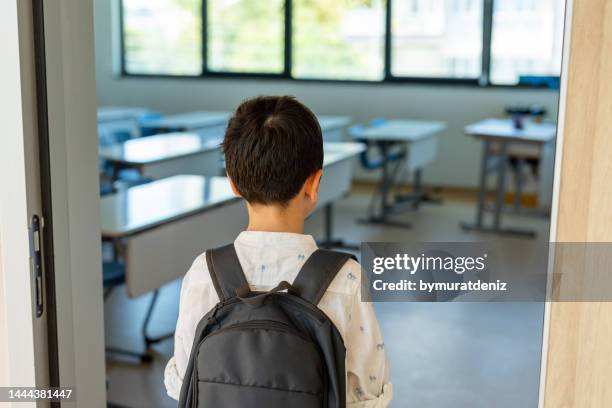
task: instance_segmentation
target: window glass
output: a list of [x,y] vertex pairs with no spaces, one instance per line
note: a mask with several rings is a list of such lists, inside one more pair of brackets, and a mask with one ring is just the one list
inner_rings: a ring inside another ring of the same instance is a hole
[[201,0],[123,0],[124,69],[127,73],[142,74],[199,75],[202,69],[201,46],[202,42],[201,27]]
[[391,74],[400,77],[477,78],[482,74],[483,0],[392,0],[392,51]]
[[284,68],[284,0],[268,0],[264,1],[246,0],[207,0],[208,69],[212,71],[218,71],[252,73],[282,73]]
[[565,0],[495,0],[494,5],[491,57],[491,82],[497,84],[505,84],[510,85],[519,83],[521,76],[560,76],[562,50],[565,4]]
[[292,73],[294,77],[349,80],[381,80],[384,75],[384,51],[385,1],[381,0],[293,0],[292,24],[293,36]]

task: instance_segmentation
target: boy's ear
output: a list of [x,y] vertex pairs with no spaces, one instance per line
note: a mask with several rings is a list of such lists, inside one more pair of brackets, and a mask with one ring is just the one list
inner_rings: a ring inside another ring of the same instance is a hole
[[323,173],[321,168],[314,173],[306,179],[305,188],[305,192],[307,197],[316,202],[318,199],[318,195],[320,184],[321,179]]
[[236,195],[238,197],[242,197],[231,178],[228,175],[227,178],[230,184],[232,190],[235,196]]

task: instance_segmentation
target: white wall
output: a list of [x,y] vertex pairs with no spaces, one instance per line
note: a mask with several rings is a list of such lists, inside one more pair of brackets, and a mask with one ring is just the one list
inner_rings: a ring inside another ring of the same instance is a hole
[[200,109],[205,110],[231,110],[245,97],[262,94],[293,94],[318,113],[350,115],[356,122],[364,122],[373,117],[428,119],[445,120],[448,124],[448,130],[443,134],[438,163],[425,171],[425,181],[436,185],[476,186],[480,149],[478,144],[464,136],[462,130],[465,125],[480,119],[503,114],[504,106],[511,104],[540,104],[546,107],[554,119],[557,111],[558,93],[553,91],[500,88],[483,89],[472,87],[450,86],[431,86],[403,84],[352,84],[305,82],[281,80],[193,79],[173,79],[121,78],[116,74],[117,62],[118,26],[115,9],[117,5],[111,0],[95,0],[95,14],[97,98],[100,105],[138,105],[147,106],[168,113]]
[[8,338],[8,334],[6,320],[6,315],[7,307],[4,292],[4,280],[1,255],[2,256],[1,246],[0,249],[0,386],[6,386],[9,382],[9,371]]

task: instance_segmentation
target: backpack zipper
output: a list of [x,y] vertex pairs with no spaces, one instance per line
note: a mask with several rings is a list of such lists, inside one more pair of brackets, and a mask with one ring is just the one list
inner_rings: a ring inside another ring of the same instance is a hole
[[287,324],[270,320],[256,320],[252,321],[248,321],[237,323],[214,332],[204,338],[198,345],[199,346],[206,340],[225,331],[245,329],[253,328],[268,329],[291,333],[312,344],[316,344],[312,339],[305,335],[303,333]]
[[[282,294],[278,293],[277,297],[290,307],[294,307],[304,311],[313,316],[319,321],[327,319],[331,322],[331,319],[316,306],[304,300],[298,296],[290,294]],[[211,315],[207,317],[208,321],[214,319],[218,311],[224,307],[242,301],[237,297],[233,297],[228,299],[220,301],[213,310]],[[215,335],[224,330],[228,330],[237,326],[252,322],[243,322],[219,330],[203,337],[198,341],[195,350],[199,350],[203,342],[210,337]],[[321,351],[316,343],[308,337],[307,341],[316,345],[322,362],[325,366],[326,364]],[[327,395],[327,386],[325,386],[323,392],[323,403],[326,408],[328,406]],[[197,400],[197,386],[192,395],[192,408]],[[197,377],[197,366],[194,364],[191,375]],[[324,366],[323,372],[325,384],[327,384],[327,372]],[[277,322],[272,322],[289,328],[290,326]],[[292,329],[303,338],[303,334],[295,329]],[[339,336],[343,346],[344,346],[343,336]]]
[[[322,367],[322,382],[323,386],[322,399],[323,406],[327,407],[328,403],[327,398],[327,384],[328,380],[327,376],[326,363],[323,355],[318,345],[315,341],[289,325],[271,320],[254,320],[235,324],[224,328],[210,334],[201,339],[196,346],[198,351],[204,342],[210,338],[225,331],[245,329],[253,328],[270,329],[290,333],[315,346],[315,348],[319,356]],[[191,375],[197,377],[197,370],[195,364]],[[192,405],[197,401],[197,390],[193,396]],[[216,312],[214,310],[212,318]]]

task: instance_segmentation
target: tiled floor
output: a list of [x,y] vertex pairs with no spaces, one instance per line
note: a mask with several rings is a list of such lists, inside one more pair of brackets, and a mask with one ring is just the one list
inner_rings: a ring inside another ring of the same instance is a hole
[[[395,391],[393,407],[449,408],[512,407],[537,407],[543,312],[543,303],[466,303],[380,303],[375,306],[382,329],[391,366],[391,376]],[[354,220],[364,214],[368,201],[366,195],[354,194],[336,205],[336,235],[351,241],[376,241],[399,242],[408,240],[427,241],[484,241],[500,243],[512,242],[513,238],[463,232],[458,226],[459,221],[472,219],[474,215],[474,202],[454,198],[446,200],[443,205],[427,205],[417,212],[404,214],[400,218],[414,223],[413,230],[358,224]],[[127,360],[109,359],[107,366],[109,401],[127,407],[175,407],[176,403],[165,395],[163,384],[163,371],[165,363],[172,354],[172,340],[155,345],[155,358],[151,364],[140,364]],[[106,330],[108,344],[140,350],[140,327],[150,295],[135,299],[127,299],[124,288],[118,288],[106,301]],[[162,289],[151,329],[155,333],[171,330],[176,320],[180,282],[175,282]],[[547,239],[548,220],[535,218],[505,217],[509,224],[538,229],[540,239]],[[321,215],[317,214],[308,222],[308,232],[318,235],[321,230]]]

